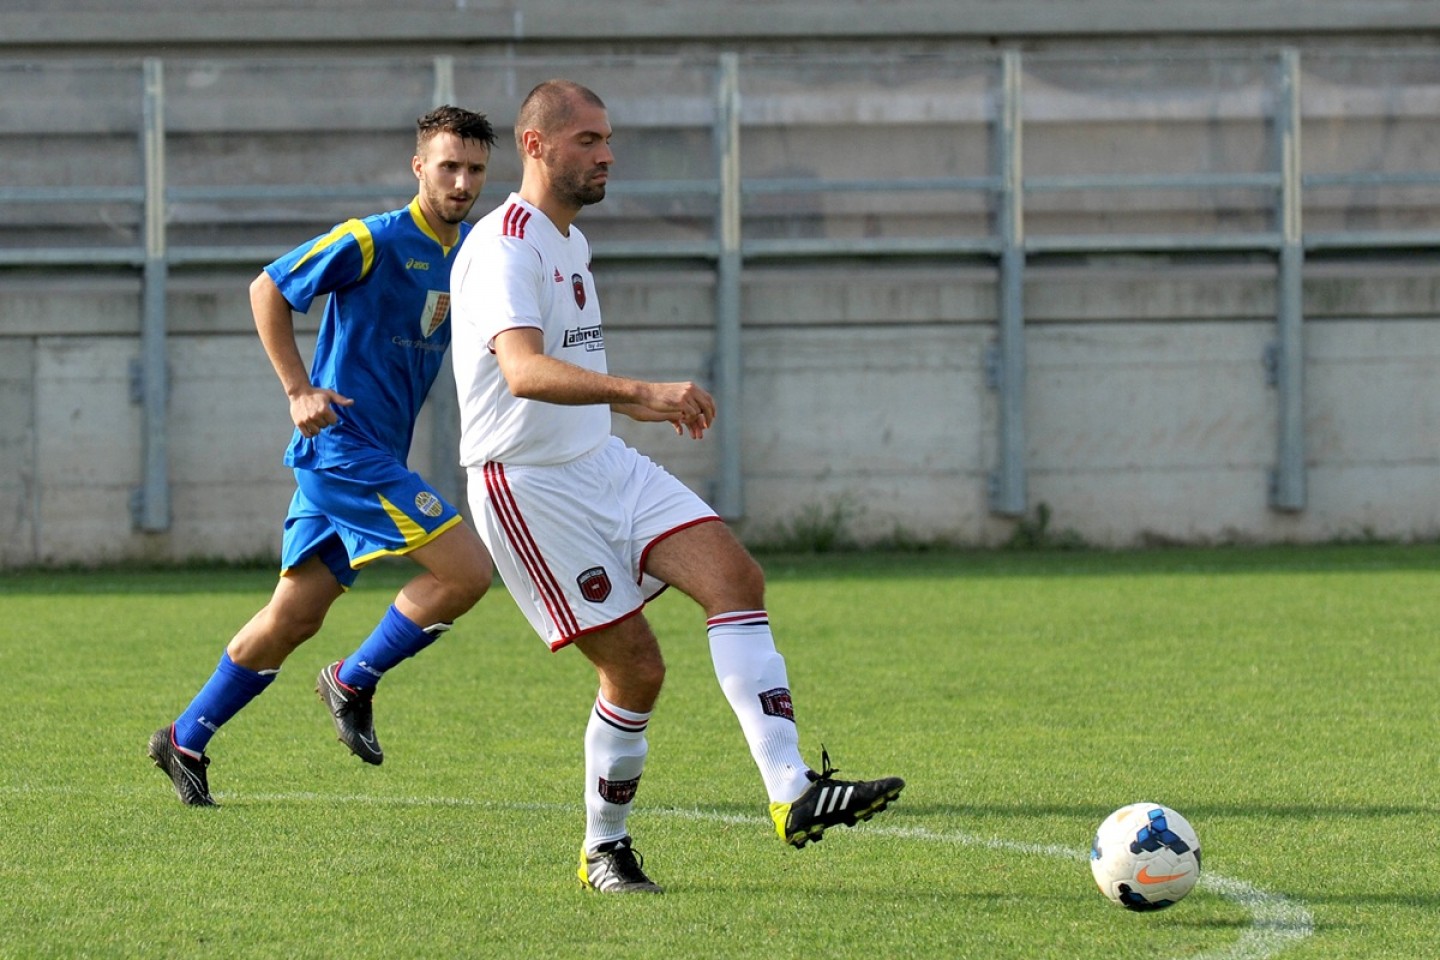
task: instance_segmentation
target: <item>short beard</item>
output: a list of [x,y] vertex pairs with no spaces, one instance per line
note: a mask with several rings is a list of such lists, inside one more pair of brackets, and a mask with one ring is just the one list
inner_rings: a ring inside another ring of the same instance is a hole
[[474,204],[474,200],[462,210],[455,214],[449,212],[452,203],[445,192],[435,189],[431,181],[422,181],[421,189],[426,203],[436,216],[449,225],[455,225],[465,222],[469,215]]
[[606,183],[591,184],[587,185],[577,176],[566,176],[554,184],[553,188],[560,198],[577,207],[592,205],[600,202],[605,198],[606,188]]

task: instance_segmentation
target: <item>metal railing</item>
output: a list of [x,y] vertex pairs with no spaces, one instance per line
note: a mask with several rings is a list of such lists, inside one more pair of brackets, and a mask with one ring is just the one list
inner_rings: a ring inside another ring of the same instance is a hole
[[[711,207],[711,236],[687,240],[620,240],[596,245],[600,259],[707,260],[715,267],[715,392],[723,406],[739,407],[742,351],[741,288],[747,263],[770,259],[880,257],[964,257],[993,263],[999,292],[996,340],[986,364],[990,384],[997,392],[1000,430],[989,503],[994,513],[1017,517],[1027,511],[1024,414],[1025,360],[1024,288],[1027,259],[1040,255],[1079,256],[1109,252],[1262,254],[1274,258],[1276,273],[1276,335],[1264,359],[1278,398],[1276,457],[1269,500],[1275,510],[1300,512],[1306,505],[1303,388],[1302,278],[1307,251],[1440,247],[1440,229],[1304,232],[1303,197],[1311,189],[1440,185],[1440,171],[1302,173],[1301,55],[1293,48],[1266,54],[1273,66],[1268,115],[1253,118],[1269,128],[1271,167],[1261,171],[1175,174],[1026,176],[1023,149],[1025,127],[1024,54],[1011,50],[989,59],[994,79],[984,108],[991,145],[990,169],[971,176],[913,176],[903,169],[886,178],[742,176],[746,130],[742,83],[747,63],[735,54],[722,54],[714,64],[709,133],[713,151],[713,177],[615,182],[613,196],[700,198]],[[168,529],[170,512],[166,450],[166,287],[170,268],[178,265],[264,263],[285,250],[282,246],[209,244],[172,245],[168,212],[174,204],[199,201],[374,199],[393,196],[393,187],[240,184],[213,187],[175,186],[167,182],[165,63],[153,57],[142,62],[140,150],[144,184],[131,187],[0,187],[0,205],[91,203],[133,204],[141,210],[142,242],[133,245],[0,248],[0,266],[59,267],[101,264],[136,267],[144,272],[141,348],[135,376],[143,408],[143,481],[134,498],[135,526],[148,532]],[[992,212],[984,235],[747,237],[747,204],[766,198],[880,193],[974,194]],[[1117,192],[1229,189],[1270,194],[1269,229],[1176,233],[1028,233],[1027,200],[1035,196]],[[740,425],[733,416],[718,423],[719,465],[712,498],[720,514],[734,518],[744,514]],[[454,102],[456,60],[444,55],[430,62],[435,103]]]

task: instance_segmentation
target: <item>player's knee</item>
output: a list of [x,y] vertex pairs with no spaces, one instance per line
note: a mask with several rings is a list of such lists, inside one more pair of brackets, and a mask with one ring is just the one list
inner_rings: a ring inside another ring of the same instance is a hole
[[297,648],[317,633],[323,623],[323,616],[299,616],[277,613],[271,609],[264,616],[256,618],[227,644],[227,651],[233,661],[245,665],[261,663],[267,666],[279,665]]
[[467,612],[483,597],[490,587],[492,579],[492,567],[487,564],[458,564],[443,570],[433,571],[430,575],[430,600],[427,605],[443,612],[443,619],[453,620]]
[[659,656],[644,661],[636,668],[637,682],[650,692],[652,700],[658,696],[664,682],[666,674],[666,667],[663,660]]
[[324,615],[303,614],[278,617],[273,621],[274,627],[272,635],[278,643],[282,644],[293,650],[317,634],[323,625]]
[[737,572],[736,581],[737,588],[755,598],[757,607],[763,607],[763,601],[765,590],[765,576],[762,566],[746,552]]
[[625,702],[636,704],[636,709],[648,710],[653,708],[663,686],[665,675],[665,668],[663,662],[656,661],[633,665],[627,670],[621,686],[625,691]]
[[460,571],[452,586],[456,603],[467,610],[474,606],[488,591],[492,582],[492,570],[488,564],[483,567],[470,567]]
[[722,577],[713,596],[701,601],[709,615],[740,609],[764,609],[765,577],[762,567],[746,552],[738,552],[723,568]]
[[622,663],[607,664],[600,672],[603,687],[611,691],[616,702],[633,709],[645,711],[653,708],[663,686],[666,670],[663,659],[659,656],[634,658]]
[[757,608],[763,605],[765,586],[765,575],[761,566],[728,527],[721,525],[723,534],[716,546],[715,556],[717,572],[721,574],[731,593],[749,598]]

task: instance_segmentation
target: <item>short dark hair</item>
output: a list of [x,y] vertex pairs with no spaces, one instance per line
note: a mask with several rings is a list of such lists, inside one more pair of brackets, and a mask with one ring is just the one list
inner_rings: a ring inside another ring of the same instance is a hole
[[485,143],[489,147],[493,147],[496,141],[496,135],[492,125],[485,115],[446,104],[436,108],[417,119],[416,153],[422,152],[425,145],[439,133],[450,132],[463,139]]
[[519,110],[515,126],[515,136],[517,147],[523,153],[522,135],[526,129],[534,129],[544,133],[550,133],[564,126],[569,120],[577,102],[604,109],[605,105],[599,96],[587,87],[569,80],[557,78],[545,81],[536,86],[525,98]]

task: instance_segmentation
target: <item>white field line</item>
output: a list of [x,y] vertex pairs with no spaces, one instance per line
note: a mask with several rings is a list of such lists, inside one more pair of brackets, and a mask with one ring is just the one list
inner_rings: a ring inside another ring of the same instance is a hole
[[[1314,934],[1313,916],[1303,904],[1260,889],[1248,883],[1212,873],[1203,873],[1198,885],[1236,903],[1251,915],[1251,924],[1234,944],[1201,954],[1188,955],[1186,960],[1266,960]],[[236,799],[262,802],[319,802],[382,806],[423,807],[446,807],[578,813],[578,806],[540,803],[496,803],[466,798],[435,796],[388,797],[371,795],[338,795],[301,791],[234,795]],[[973,847],[1084,862],[1088,852],[1068,846],[1036,844],[975,835],[957,831],[935,831],[922,827],[892,827],[868,824],[865,832],[905,840]],[[755,816],[689,809],[646,807],[643,815],[738,825],[758,822]],[[0,794],[25,794],[94,793],[77,789],[21,787],[0,787]],[[228,792],[215,792],[222,801]]]
[[[1198,885],[1238,904],[1251,915],[1252,923],[1236,942],[1220,949],[1192,956],[1188,960],[1265,960],[1313,934],[1313,916],[1303,905],[1277,894],[1265,892],[1245,882],[1210,873],[1203,872]],[[959,832],[936,832],[923,828],[871,826],[866,831],[903,838],[1035,855],[1059,857],[1085,862],[1089,852],[1065,846],[1034,844],[972,835]]]

